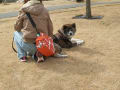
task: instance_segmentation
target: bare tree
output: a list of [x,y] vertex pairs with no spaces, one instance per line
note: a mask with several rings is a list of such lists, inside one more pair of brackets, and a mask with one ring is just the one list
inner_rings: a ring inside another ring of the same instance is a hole
[[76,2],[83,2],[85,0],[76,0]]
[[[91,0],[86,0],[86,15],[82,15],[84,14],[73,17],[74,18],[79,18],[92,19],[93,18],[91,14]],[[81,1],[82,0],[80,0],[80,1]],[[85,0],[83,0],[83,1],[84,1]]]
[[88,19],[92,18],[91,11],[91,0],[86,0],[86,18]]
[[86,19],[102,19],[104,17],[102,16],[92,16],[91,11],[91,0],[86,0],[86,15],[80,14],[82,15],[78,15],[72,18],[75,19],[81,19],[79,18]]

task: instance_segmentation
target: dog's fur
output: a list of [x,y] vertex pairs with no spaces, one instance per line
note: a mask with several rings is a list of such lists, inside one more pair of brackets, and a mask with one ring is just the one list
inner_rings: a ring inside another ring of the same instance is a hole
[[67,24],[63,25],[61,29],[57,31],[59,32],[54,35],[53,36],[53,41],[58,44],[63,48],[70,48],[78,45],[77,44],[76,42],[72,42],[71,39],[74,35],[76,31],[76,24],[75,23],[71,24]]

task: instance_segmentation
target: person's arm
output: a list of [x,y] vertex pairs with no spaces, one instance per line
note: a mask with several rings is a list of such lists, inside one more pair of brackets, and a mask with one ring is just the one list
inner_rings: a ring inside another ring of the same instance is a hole
[[23,21],[24,13],[22,12],[20,12],[18,16],[17,20],[14,26],[15,31],[16,31],[20,32],[23,27]]

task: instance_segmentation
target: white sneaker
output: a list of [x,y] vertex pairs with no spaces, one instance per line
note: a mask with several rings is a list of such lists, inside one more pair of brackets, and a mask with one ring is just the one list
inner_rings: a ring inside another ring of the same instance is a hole
[[54,55],[54,57],[59,58],[67,58],[68,56],[69,55],[61,54],[58,53]]

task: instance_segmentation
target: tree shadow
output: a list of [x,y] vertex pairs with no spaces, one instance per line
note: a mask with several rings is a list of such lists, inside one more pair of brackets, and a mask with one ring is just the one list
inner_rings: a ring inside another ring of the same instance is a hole
[[91,16],[91,18],[87,18],[87,16],[82,14],[80,15],[78,15],[71,18],[74,19],[85,19],[92,20],[97,19],[101,19],[105,16]]

